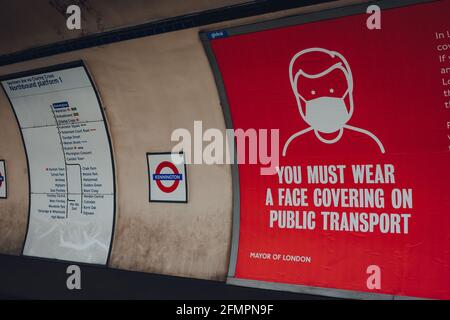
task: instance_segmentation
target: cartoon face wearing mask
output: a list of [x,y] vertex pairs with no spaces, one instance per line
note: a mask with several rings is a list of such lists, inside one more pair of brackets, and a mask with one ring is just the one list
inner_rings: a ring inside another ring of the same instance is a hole
[[[370,131],[354,126],[347,124],[352,116],[354,108],[353,99],[353,79],[350,67],[346,59],[338,52],[320,48],[310,48],[301,51],[294,55],[290,61],[289,70],[290,83],[297,102],[298,109],[302,119],[310,126],[291,135],[289,139],[285,142],[282,155],[285,156],[290,143],[295,139],[311,131],[313,131],[318,140],[326,144],[332,144],[338,142],[344,134],[344,130],[347,132],[356,132],[361,135],[365,135],[377,143],[381,153],[385,153],[384,147],[380,140]],[[299,93],[299,89],[303,92],[308,91],[308,81],[314,82],[321,91],[311,90],[311,95],[307,98],[303,95]],[[345,78],[345,87],[338,90],[334,90],[335,86],[339,87],[342,83],[342,74]],[[309,66],[309,70],[321,71],[314,73],[309,73],[304,70],[305,65]],[[330,80],[333,75],[338,75],[341,81]],[[323,86],[329,89],[328,93],[324,95]],[[337,133],[330,138],[323,135]],[[323,64],[328,64],[329,67],[324,70]],[[299,70],[294,73],[294,67],[295,67]],[[316,84],[316,82],[321,82],[322,86]],[[318,60],[317,56],[322,56]],[[338,91],[343,93],[338,95]]]
[[[314,49],[308,49],[300,52],[295,56],[291,62],[290,68],[292,68],[293,64],[298,57],[309,52],[316,51],[327,53],[333,58],[337,58],[338,62],[327,69],[317,74],[309,74],[301,69],[295,74],[293,78],[291,72],[291,85],[297,100],[298,107],[301,115],[305,122],[308,123],[313,130],[324,133],[332,133],[343,129],[345,125],[350,119],[353,112],[353,100],[352,93],[353,83],[350,69],[344,57],[337,52],[316,48]],[[302,85],[299,82],[301,78],[312,79],[318,79],[326,76],[336,70],[340,70],[344,74],[347,81],[347,89],[343,95],[339,97],[335,97],[326,95],[309,99],[304,98],[298,91],[298,87]],[[347,106],[345,101],[348,96],[349,108]],[[303,105],[305,110],[303,112]]]

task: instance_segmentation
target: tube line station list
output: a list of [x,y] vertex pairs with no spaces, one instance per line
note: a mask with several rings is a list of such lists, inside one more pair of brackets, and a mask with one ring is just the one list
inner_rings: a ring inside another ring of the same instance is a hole
[[21,129],[29,162],[30,180],[30,219],[24,254],[43,257],[94,263],[106,263],[114,218],[114,182],[112,158],[110,144],[103,114],[94,89],[84,68],[79,67],[15,79],[2,81],[2,84],[11,102]]

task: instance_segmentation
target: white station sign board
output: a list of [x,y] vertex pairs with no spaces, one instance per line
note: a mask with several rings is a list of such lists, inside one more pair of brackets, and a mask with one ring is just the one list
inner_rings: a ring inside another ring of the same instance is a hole
[[0,199],[6,199],[7,197],[7,187],[6,174],[6,170],[5,161],[4,160],[0,160]]
[[103,112],[96,91],[83,63],[78,62],[59,66],[5,78],[1,83],[10,101],[20,127],[27,155],[29,167],[30,193],[29,224],[23,254],[31,256],[97,264],[107,264],[109,255],[115,216],[115,188],[114,171],[111,144]]
[[183,153],[172,153],[148,153],[147,157],[149,177],[149,202],[172,202],[187,203],[187,173],[185,161]]

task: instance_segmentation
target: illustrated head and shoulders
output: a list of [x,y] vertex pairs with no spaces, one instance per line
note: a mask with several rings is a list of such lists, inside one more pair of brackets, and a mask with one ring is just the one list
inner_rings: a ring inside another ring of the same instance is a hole
[[308,127],[291,135],[284,145],[282,155],[286,156],[289,147],[300,140],[310,139],[326,145],[332,145],[350,136],[358,140],[363,140],[377,148],[381,153],[385,153],[384,146],[378,137],[370,131],[348,124],[354,112],[353,89],[353,76],[349,64],[343,55],[337,52],[321,48],[309,48],[296,53],[291,60],[289,66],[289,75],[291,87],[295,97],[300,115]]

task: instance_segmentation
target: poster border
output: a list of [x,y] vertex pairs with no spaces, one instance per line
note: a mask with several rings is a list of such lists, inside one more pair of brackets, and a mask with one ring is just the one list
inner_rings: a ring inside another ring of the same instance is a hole
[[[41,260],[67,262],[82,265],[90,265],[104,267],[109,266],[115,232],[115,228],[117,215],[117,200],[116,171],[113,150],[111,137],[104,108],[97,88],[89,71],[85,62],[81,59],[64,63],[23,71],[0,76],[0,84],[13,112],[20,134],[26,158],[28,182],[28,211],[27,224],[24,239],[22,244],[20,256],[24,256]],[[16,113],[11,100],[2,82],[13,79],[46,73],[70,69],[79,67],[82,67],[87,76],[95,94],[102,116],[109,145],[111,160],[113,179],[113,219],[110,242],[106,259],[104,264],[82,262],[53,258],[24,255],[25,244],[28,236],[30,220],[31,200],[31,187],[30,166],[29,157],[19,120]]]
[[[148,180],[147,179],[148,185],[149,203],[182,203],[187,204],[189,199],[188,184],[187,179],[188,181],[187,167],[184,153],[185,152],[182,151],[178,152],[147,152],[146,155],[147,166]],[[149,163],[149,156],[152,155],[158,155],[177,154],[175,153],[182,154],[183,156],[184,162],[185,180],[186,200],[175,200],[171,201],[167,200],[152,200],[151,197],[151,186],[150,181],[151,177]]]
[[[367,13],[367,8],[371,5],[378,5],[382,11],[386,10],[441,1],[445,0],[378,0],[338,7],[324,10],[278,18],[247,24],[210,30],[206,29],[199,32],[199,36],[213,73],[227,129],[234,129],[228,100],[225,87],[218,63],[210,43],[216,39],[252,33],[322,21],[352,16]],[[232,176],[232,236],[227,280],[228,284],[260,288],[321,295],[340,298],[363,299],[425,299],[427,298],[411,297],[371,292],[346,290],[334,288],[328,288],[263,281],[235,277],[239,246],[240,226],[240,186],[236,149],[234,153],[235,161],[231,164]],[[212,37],[213,33],[219,34],[218,38]]]
[[0,159],[0,163],[3,163],[5,184],[5,196],[0,196],[0,199],[8,199],[8,182],[7,175],[6,160],[2,159]]

